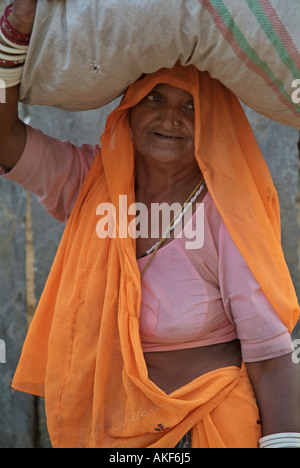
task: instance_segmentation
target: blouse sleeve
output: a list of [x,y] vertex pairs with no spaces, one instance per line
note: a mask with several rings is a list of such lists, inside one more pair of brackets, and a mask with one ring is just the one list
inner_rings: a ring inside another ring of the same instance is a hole
[[241,341],[242,354],[244,362],[255,362],[275,358],[290,353],[294,350],[290,333],[267,299],[253,275],[244,259],[235,245],[228,231],[222,221],[219,237],[219,277],[221,293],[226,313],[228,317],[236,326],[238,339]]
[[11,171],[7,172],[0,168],[0,175],[4,178],[11,180],[20,184],[23,188],[36,194],[41,204],[50,215],[62,222],[67,222],[81,188],[83,182],[86,177],[88,172],[99,149],[97,146],[85,145],[79,148],[75,146],[68,141],[61,141],[49,136],[38,130],[26,125],[26,144],[22,155],[19,161]]

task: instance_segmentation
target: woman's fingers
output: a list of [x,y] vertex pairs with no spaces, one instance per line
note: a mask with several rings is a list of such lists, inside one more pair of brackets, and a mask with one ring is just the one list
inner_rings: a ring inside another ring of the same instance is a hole
[[[32,31],[36,14],[37,0],[14,0],[13,4],[13,8],[11,13],[9,19],[13,26],[20,32],[24,34],[30,34]],[[47,0],[48,2],[52,2],[54,0]],[[40,1],[46,1],[44,0],[39,0]]]

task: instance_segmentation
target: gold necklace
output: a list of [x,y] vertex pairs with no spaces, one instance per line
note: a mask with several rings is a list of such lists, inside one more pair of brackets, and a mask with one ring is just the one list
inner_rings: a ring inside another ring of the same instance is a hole
[[156,244],[155,248],[147,262],[141,273],[142,278],[146,271],[153,259],[156,253],[160,247],[166,239],[172,227],[176,222],[179,217],[183,212],[186,206],[191,200],[204,182],[204,178],[203,177],[201,181],[200,181],[184,203],[179,211],[175,216],[171,222],[169,226],[158,243]]

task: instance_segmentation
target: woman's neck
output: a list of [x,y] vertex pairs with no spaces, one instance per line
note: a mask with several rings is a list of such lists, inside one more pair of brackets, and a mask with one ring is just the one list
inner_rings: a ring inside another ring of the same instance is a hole
[[201,179],[202,175],[197,163],[195,159],[195,164],[187,166],[181,166],[169,164],[148,164],[145,162],[137,162],[135,170],[136,171],[135,188],[137,201],[146,203],[157,202],[175,202],[173,201],[183,202]]

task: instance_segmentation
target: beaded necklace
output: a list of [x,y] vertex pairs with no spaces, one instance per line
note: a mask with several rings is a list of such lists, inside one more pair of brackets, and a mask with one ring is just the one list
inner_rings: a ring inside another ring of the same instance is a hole
[[143,256],[152,254],[148,260],[141,274],[142,278],[150,264],[159,248],[165,241],[170,233],[174,230],[177,225],[181,220],[186,212],[189,210],[193,203],[198,197],[204,188],[205,186],[205,181],[202,177],[202,180],[197,185],[181,208],[179,212],[177,213],[164,234],[160,240],[156,244],[146,251],[146,252]]

